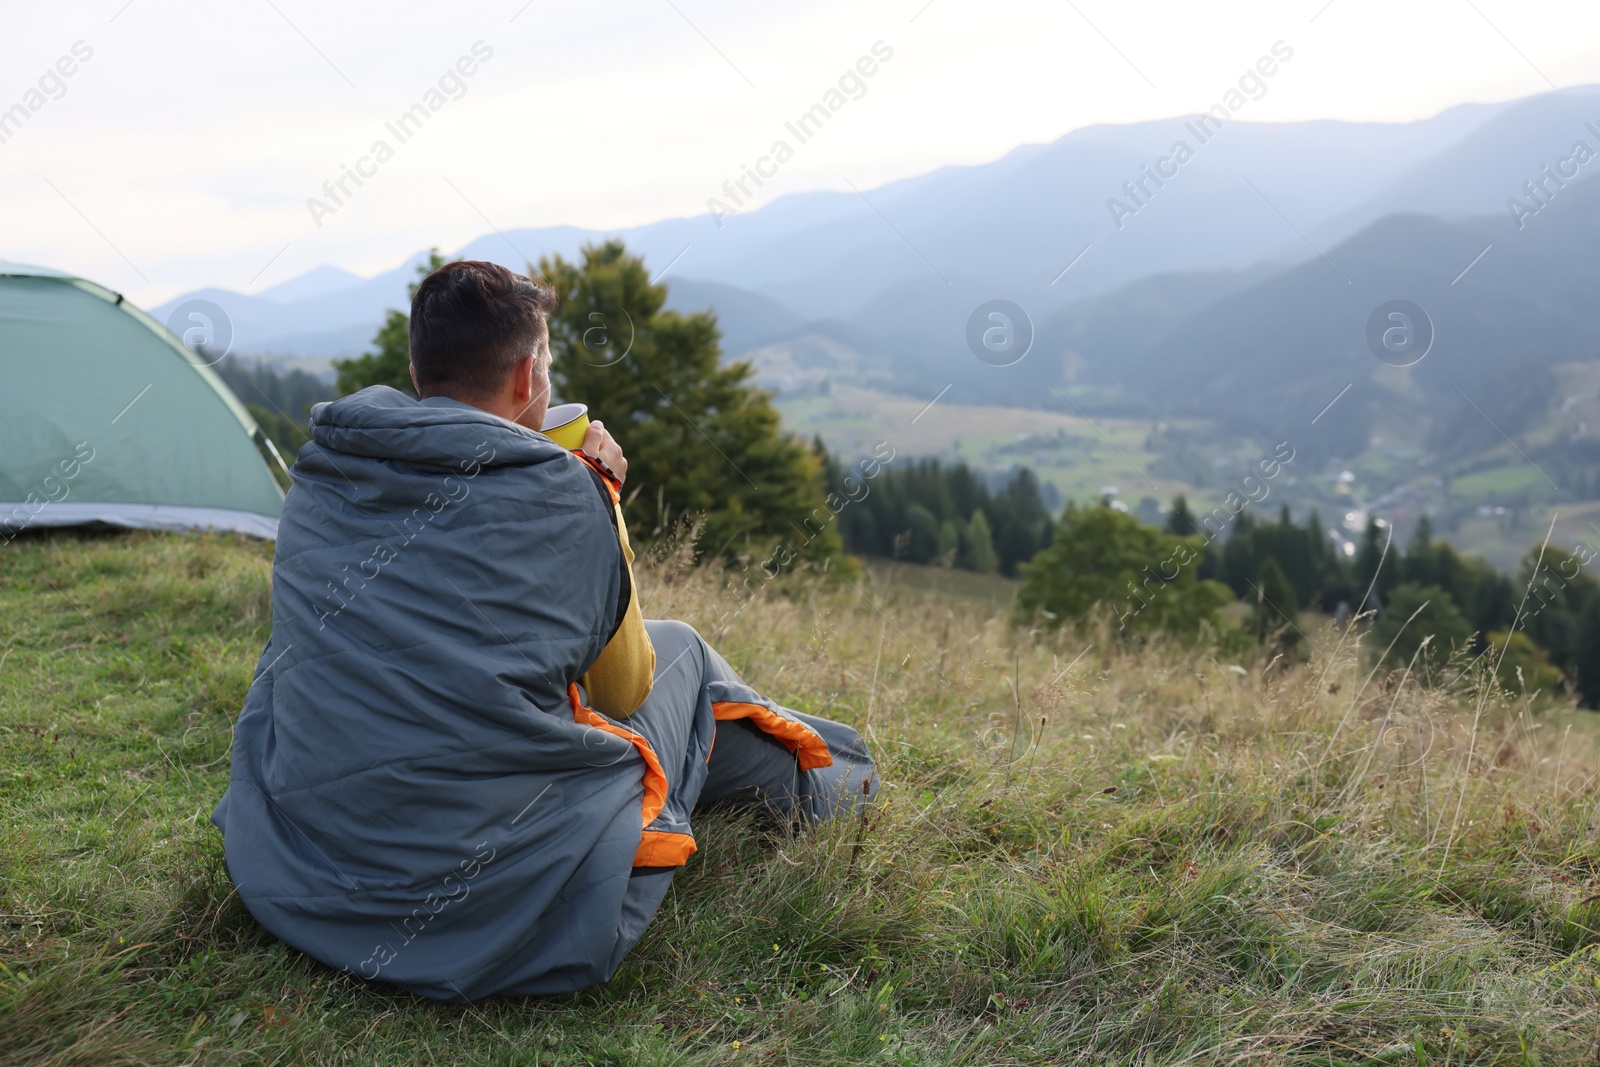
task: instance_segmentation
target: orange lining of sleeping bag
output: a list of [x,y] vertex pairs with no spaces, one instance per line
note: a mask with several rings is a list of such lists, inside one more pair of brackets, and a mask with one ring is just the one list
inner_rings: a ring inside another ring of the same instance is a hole
[[674,867],[683,865],[698,848],[692,836],[683,833],[647,830],[642,833],[641,840],[634,859],[634,867]]
[[727,701],[712,703],[715,721],[724,721],[748,718],[761,730],[795,754],[799,769],[806,770],[830,766],[834,761],[825,741],[814,731],[803,723],[783,717],[763,705],[742,702]]
[[597,728],[605,732],[622,738],[633,744],[645,762],[645,769],[643,777],[644,793],[642,808],[642,826],[648,826],[660,813],[664,807],[668,784],[658,758],[647,739],[641,735],[611,722],[581,703],[576,684],[569,684],[569,697],[576,722]]
[[593,457],[589,456],[580,449],[574,449],[571,453],[599,476],[609,491],[613,504],[620,503],[620,490],[622,483],[605,465]]

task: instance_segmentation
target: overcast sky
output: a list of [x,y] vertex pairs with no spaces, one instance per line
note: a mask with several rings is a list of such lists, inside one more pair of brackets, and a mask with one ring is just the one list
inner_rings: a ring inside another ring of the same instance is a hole
[[[148,306],[203,284],[256,292],[325,262],[370,275],[433,243],[450,250],[491,229],[564,224],[605,229],[706,212],[706,201],[785,133],[782,124],[818,101],[878,41],[892,51],[853,100],[760,190],[761,201],[801,190],[869,188],[946,164],[976,164],[1090,124],[1131,122],[1206,109],[1279,39],[1295,53],[1246,116],[1251,122],[1328,118],[1404,122],[1462,102],[1503,100],[1600,80],[1600,3],[1511,0],[1082,0],[1048,3],[995,0],[744,0],[371,2],[108,0],[47,5],[0,0],[0,109],[37,106],[0,146],[0,257],[81,272]],[[447,81],[425,128],[402,144],[385,126],[431,91],[478,44],[471,76]],[[343,202],[335,206],[322,189],[384,139],[393,150]],[[314,219],[307,198],[338,208]]]

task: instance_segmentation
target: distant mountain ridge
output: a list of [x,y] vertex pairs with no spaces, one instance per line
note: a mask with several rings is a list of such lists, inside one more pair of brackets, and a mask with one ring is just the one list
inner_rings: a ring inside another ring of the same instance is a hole
[[[729,353],[783,330],[788,318],[849,321],[922,350],[938,338],[958,338],[967,309],[1002,292],[1040,314],[1159,272],[1240,268],[1261,260],[1297,258],[1305,251],[1290,225],[1323,241],[1345,236],[1395,207],[1445,188],[1450,205],[1469,204],[1487,191],[1451,170],[1451,158],[1504,158],[1504,144],[1563,147],[1597,96],[1577,89],[1512,103],[1462,105],[1414,123],[1229,123],[1207,143],[1202,153],[1118,230],[1106,203],[1182,135],[1189,117],[1076,130],[1049,144],[1022,146],[985,165],[950,166],[864,192],[798,193],[716,224],[707,216],[668,220],[616,232],[671,283],[712,282],[763,297],[772,322],[729,334]],[[210,290],[188,293],[153,310],[162,319],[182,300],[203,297],[221,305],[233,320],[237,349],[251,354],[326,357],[355,354],[362,330],[371,336],[387,307],[398,306],[421,253],[390,271],[362,280],[336,267],[321,267],[255,295]],[[488,233],[451,254],[495,260],[517,269],[544,254],[576,255],[581,246],[612,234],[564,226]],[[718,295],[728,305],[742,299],[724,287]],[[1499,191],[1501,167],[1486,184]],[[1086,247],[1080,263],[1060,273]]]
[[[1264,433],[1269,423],[1229,408],[1227,387],[1248,363],[1278,403],[1310,403],[1345,358],[1368,374],[1347,320],[1362,310],[1369,294],[1323,292],[1321,304],[1302,290],[1329,262],[1365,262],[1361,235],[1381,249],[1370,277],[1405,290],[1404,270],[1424,271],[1419,249],[1390,247],[1403,231],[1460,270],[1488,243],[1518,234],[1504,204],[1583,135],[1600,116],[1600,91],[1581,88],[1492,105],[1467,104],[1411,124],[1229,122],[1207,142],[1203,152],[1116,227],[1106,203],[1186,131],[1184,118],[1077,130],[1050,144],[1023,146],[986,165],[949,167],[864,192],[797,194],[715,224],[707,217],[667,220],[617,233],[668,283],[671,308],[717,310],[730,359],[756,352],[778,386],[800,361],[929,398],[949,384],[971,401],[1066,409],[1065,389],[1090,409],[1157,415],[1206,403]],[[400,307],[423,254],[367,280],[324,266],[252,296],[212,288],[185,295],[153,311],[162,320],[184,299],[201,298],[221,305],[232,320],[237,353],[327,359],[363,351],[387,308]],[[964,340],[966,319],[977,304],[1002,295],[1027,309],[1037,329],[1033,352],[1015,368],[992,368],[974,359]],[[574,226],[488,233],[451,253],[521,268],[544,255],[577,256],[583,245],[609,236]],[[1501,306],[1479,279],[1497,279],[1519,292],[1518,277],[1501,278],[1492,254],[1450,292],[1433,298],[1448,326],[1467,292],[1484,307]],[[1397,212],[1423,212],[1467,230],[1387,223],[1374,235],[1367,230]],[[1294,354],[1261,349],[1261,333],[1301,339]],[[1325,420],[1332,430],[1367,408],[1351,402]],[[1232,367],[1216,363],[1224,348],[1235,352]],[[1343,429],[1350,443],[1362,433],[1354,421]]]
[[288,303],[342,292],[362,284],[364,279],[354,273],[329,265],[323,265],[278,285],[273,286],[256,294],[257,298],[280,303]]

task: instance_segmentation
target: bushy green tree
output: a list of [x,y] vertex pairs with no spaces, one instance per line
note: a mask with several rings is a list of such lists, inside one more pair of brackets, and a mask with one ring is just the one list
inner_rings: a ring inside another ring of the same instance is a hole
[[1019,616],[1030,623],[1038,616],[1055,625],[1086,618],[1098,611],[1110,612],[1125,631],[1142,634],[1158,629],[1193,636],[1205,625],[1216,626],[1220,609],[1232,599],[1226,585],[1198,579],[1196,572],[1202,549],[1198,537],[1183,538],[1164,533],[1104,504],[1083,508],[1069,504],[1051,544],[1021,568],[1025,581],[1018,595]]
[[1409,665],[1426,638],[1431,637],[1426,650],[1417,660],[1417,670],[1424,673],[1443,664],[1454,650],[1466,647],[1473,633],[1471,624],[1448,592],[1436,585],[1424,586],[1409,582],[1395,586],[1386,603],[1384,617],[1372,627],[1371,638],[1375,652],[1380,656],[1394,642],[1383,661],[1387,666],[1403,668]]
[[[337,375],[337,389],[342,396],[372,385],[387,385],[415,397],[415,391],[410,376],[409,343],[409,316],[407,311],[389,309],[371,344],[377,350],[349,360],[333,360],[333,366]],[[408,306],[422,280],[445,263],[437,248],[431,248],[426,263],[418,265],[416,278],[408,285]]]
[[1507,690],[1514,693],[1541,691],[1548,693],[1560,693],[1564,677],[1560,669],[1551,664],[1549,652],[1539,646],[1524,632],[1497,631],[1489,635],[1486,655],[1495,667],[1499,682]]
[[753,371],[748,362],[723,363],[716,317],[709,311],[686,314],[665,310],[667,286],[652,284],[642,258],[629,254],[619,240],[586,247],[576,264],[556,255],[529,269],[555,288],[560,302],[550,319],[553,387],[557,400],[588,404],[591,418],[602,420],[627,452],[631,527],[642,541],[667,530],[681,517],[697,517],[703,524],[698,549],[713,556],[766,558],[781,542],[811,561],[832,558],[841,552],[835,512],[827,506],[820,455],[783,431],[769,394],[749,384]]

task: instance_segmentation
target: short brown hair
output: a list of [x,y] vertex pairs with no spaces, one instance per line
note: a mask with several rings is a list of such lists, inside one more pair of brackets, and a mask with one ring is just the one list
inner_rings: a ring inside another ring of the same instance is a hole
[[423,279],[412,300],[409,330],[410,358],[421,394],[480,397],[499,391],[518,360],[537,354],[548,342],[547,316],[556,308],[558,298],[552,288],[493,263],[480,261],[459,261],[446,264]]

